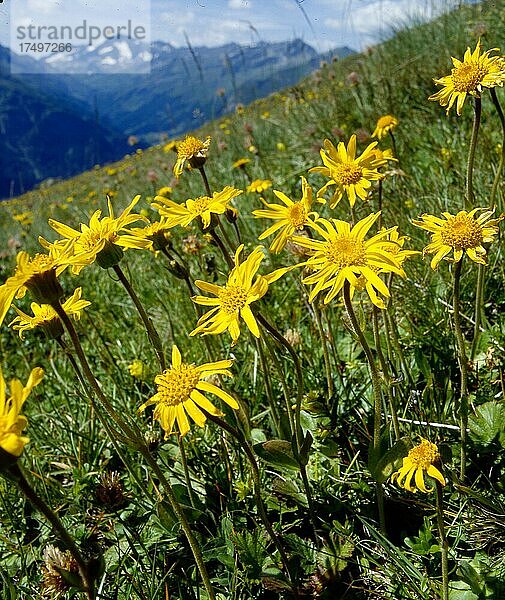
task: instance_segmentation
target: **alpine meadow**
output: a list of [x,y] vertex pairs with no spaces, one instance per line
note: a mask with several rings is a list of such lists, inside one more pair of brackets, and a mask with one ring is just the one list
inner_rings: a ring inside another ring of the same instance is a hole
[[505,177],[505,1],[466,4],[429,22],[413,22],[364,52],[325,62],[299,84],[237,109],[193,132],[132,153],[120,160],[0,203],[0,595],[2,599],[73,598],[104,600],[416,599],[473,600],[505,598]]

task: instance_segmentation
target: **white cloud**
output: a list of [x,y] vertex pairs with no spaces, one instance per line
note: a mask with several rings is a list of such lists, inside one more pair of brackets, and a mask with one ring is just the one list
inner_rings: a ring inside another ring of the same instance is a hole
[[249,9],[253,6],[251,0],[228,0],[228,8],[233,9]]

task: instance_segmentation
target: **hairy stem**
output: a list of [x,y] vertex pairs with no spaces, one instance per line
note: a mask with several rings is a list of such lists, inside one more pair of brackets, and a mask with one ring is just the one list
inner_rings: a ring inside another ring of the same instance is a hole
[[474,117],[468,156],[466,178],[466,197],[465,195],[466,208],[470,209],[473,205],[474,198],[473,187],[473,173],[476,147],[481,117],[482,102],[480,97],[476,96],[474,99]]
[[437,521],[440,539],[442,572],[442,600],[449,600],[449,587],[448,564],[448,543],[445,530],[444,519],[442,485],[436,480],[436,497],[437,517]]
[[[502,144],[499,165],[494,179],[489,202],[490,208],[493,208],[494,203],[499,185],[502,180],[503,169],[505,165],[505,116],[496,93],[496,88],[491,88],[491,97],[499,117],[502,129]],[[502,205],[500,201],[499,205],[500,209]]]

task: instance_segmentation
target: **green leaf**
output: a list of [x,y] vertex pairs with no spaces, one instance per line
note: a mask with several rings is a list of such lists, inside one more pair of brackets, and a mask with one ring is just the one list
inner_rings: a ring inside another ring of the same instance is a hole
[[308,504],[305,494],[301,493],[297,485],[294,481],[290,480],[282,479],[278,477],[273,480],[272,487],[272,491],[276,494],[289,497],[293,499],[298,504],[307,508]]
[[307,465],[309,458],[310,451],[313,441],[313,435],[308,430],[301,445],[299,456],[299,460],[302,465]]
[[490,401],[477,407],[475,413],[469,417],[469,421],[470,437],[475,441],[484,445],[490,445],[498,436],[500,439],[500,443],[504,444],[505,436],[505,406],[501,403],[494,401]]
[[254,450],[258,456],[266,462],[274,466],[298,471],[300,466],[294,456],[290,441],[275,439],[253,445]]
[[379,452],[375,452],[372,445],[370,448],[369,455],[369,462],[368,466],[374,480],[381,484],[387,479],[401,466],[403,458],[407,455],[412,445],[410,438],[406,437],[399,440],[389,449],[386,450],[390,432],[386,431],[382,434]]

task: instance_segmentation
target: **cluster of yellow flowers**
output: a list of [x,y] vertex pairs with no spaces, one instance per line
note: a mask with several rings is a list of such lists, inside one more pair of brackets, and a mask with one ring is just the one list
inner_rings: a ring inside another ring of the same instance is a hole
[[[327,138],[320,153],[323,165],[308,169],[328,179],[315,195],[305,176],[301,178],[301,199],[294,201],[281,191],[274,188],[273,193],[281,204],[261,200],[264,208],[251,211],[254,217],[274,221],[259,237],[261,241],[275,234],[269,250],[278,255],[290,242],[305,250],[306,260],[263,274],[258,274],[266,253],[258,245],[244,258],[244,244],[238,245],[229,261],[230,271],[223,285],[196,280],[195,285],[208,295],[195,295],[192,300],[197,304],[210,307],[188,335],[216,335],[228,331],[233,345],[239,340],[241,320],[255,337],[260,337],[260,326],[252,305],[265,296],[271,284],[296,267],[305,267],[307,273],[301,281],[311,287],[308,298],[312,303],[321,292],[328,304],[348,285],[351,295],[364,289],[374,305],[383,310],[390,295],[384,275],[395,274],[405,277],[404,261],[418,252],[403,248],[407,238],[399,233],[397,227],[383,228],[369,234],[380,218],[381,212],[373,212],[355,223],[331,217],[323,218],[314,209],[315,203],[333,210],[345,195],[352,211],[357,200],[368,201],[375,184],[386,178],[382,168],[395,159],[390,149],[381,150],[375,140],[358,155],[356,135],[351,135],[347,145],[342,141],[336,146]],[[116,217],[109,197],[107,217],[99,209],[78,230],[50,218],[49,224],[61,238],[53,242],[40,238],[44,252],[31,257],[25,251],[18,254],[16,271],[0,288],[0,325],[14,301],[23,297],[28,289],[34,299],[31,316],[16,307],[17,317],[10,323],[21,333],[42,325],[54,338],[63,334],[55,309],[64,295],[58,278],[68,267],[75,276],[95,261],[103,268],[115,267],[122,260],[124,249],[163,250],[168,242],[169,230],[177,226],[186,228],[195,220],[213,235],[221,214],[238,214],[233,202],[243,191],[227,185],[222,190],[178,203],[170,199],[172,188],[162,187],[151,206],[159,212],[160,220],[151,222],[143,215],[132,212],[141,197],[137,195],[120,215]],[[210,376],[230,376],[231,359],[198,365],[183,362],[179,349],[174,345],[172,351],[172,366],[154,378],[158,391],[139,408],[155,404],[154,418],[159,420],[167,436],[173,432],[175,423],[181,436],[189,432],[188,416],[202,427],[208,415],[222,414],[203,394],[213,394],[236,410],[239,404],[231,395],[206,379]],[[499,218],[492,218],[493,210],[477,208],[454,215],[443,212],[443,218],[424,214],[413,223],[433,234],[432,241],[423,251],[434,255],[431,265],[434,269],[453,252],[452,261],[460,261],[465,252],[474,262],[485,263],[486,245],[497,235]],[[489,51],[480,54],[480,41],[473,53],[468,49],[462,62],[454,60],[453,74],[435,81],[444,88],[430,97],[450,109],[455,102],[459,115],[467,95],[479,95],[484,87],[502,85],[505,80],[503,61]],[[0,398],[3,414],[0,424],[0,447],[17,457],[28,439],[20,435],[27,421],[18,413],[30,390],[41,380],[41,369],[34,371],[25,387],[15,380],[9,400],[5,394],[5,385],[0,373]],[[424,471],[444,485],[444,478],[436,466],[439,456],[435,445],[424,440],[409,455],[395,477],[407,490],[412,490],[411,480],[414,475],[417,488],[428,492],[423,480]],[[173,171],[178,179],[186,167],[202,170],[208,157],[211,140],[187,136],[183,141],[165,146],[166,151],[177,149],[177,158]],[[66,313],[77,318],[90,303],[82,299],[80,287],[62,305]],[[373,136],[382,141],[399,123],[393,115],[384,115],[378,119]],[[254,180],[247,188],[248,192],[264,193],[272,186],[271,180]],[[132,363],[131,374],[142,379],[143,369]],[[251,159],[238,159],[233,167],[244,168]],[[143,227],[130,227],[139,221]],[[304,228],[310,236],[300,235]]]

